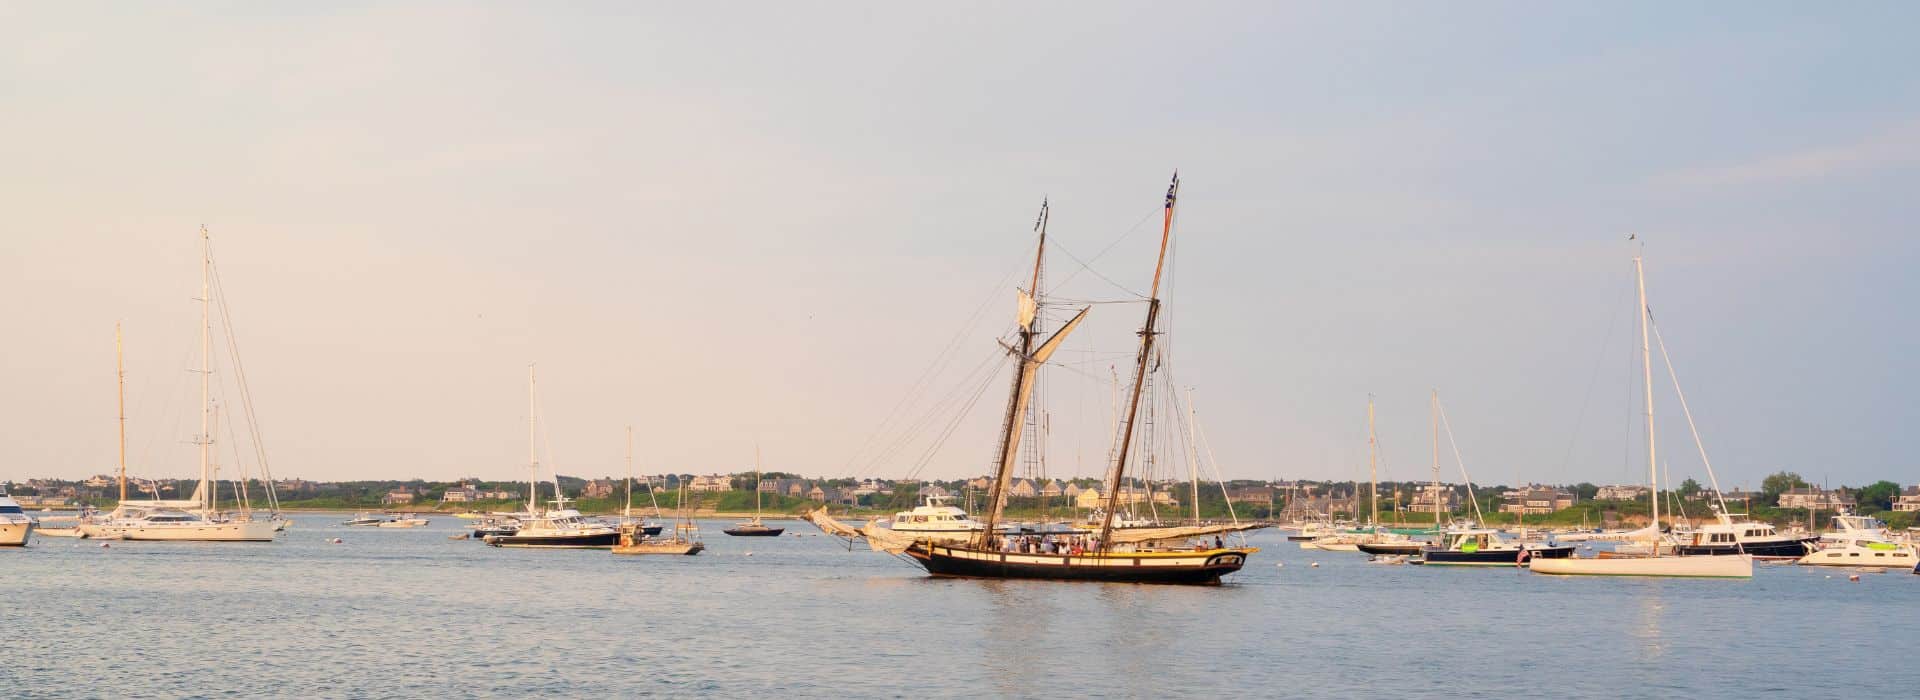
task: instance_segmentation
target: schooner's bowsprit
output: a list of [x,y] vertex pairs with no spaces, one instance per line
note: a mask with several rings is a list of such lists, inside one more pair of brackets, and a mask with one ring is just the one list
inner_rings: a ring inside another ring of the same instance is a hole
[[1044,256],[1045,235],[1043,226],[1031,284],[1020,296],[1018,347],[1008,347],[1017,365],[1002,429],[996,474],[990,486],[989,507],[982,529],[965,543],[943,543],[928,539],[908,545],[901,551],[935,576],[1077,580],[1150,583],[1217,584],[1223,576],[1240,570],[1256,548],[1184,545],[1184,538],[1224,531],[1228,527],[1146,528],[1116,531],[1112,520],[1118,511],[1144,385],[1152,368],[1161,305],[1159,294],[1180,182],[1176,173],[1166,195],[1161,239],[1135,366],[1134,380],[1115,456],[1107,474],[1105,514],[1097,534],[1053,539],[1005,534],[998,527],[1005,506],[1026,412],[1037,371],[1088,314],[1084,307],[1054,334],[1036,346],[1034,324],[1040,266]]

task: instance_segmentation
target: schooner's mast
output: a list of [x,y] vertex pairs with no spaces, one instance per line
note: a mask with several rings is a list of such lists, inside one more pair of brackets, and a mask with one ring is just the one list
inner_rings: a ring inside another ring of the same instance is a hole
[[1099,535],[1098,545],[1103,552],[1109,549],[1113,519],[1120,502],[1120,489],[1124,479],[1125,467],[1140,406],[1141,396],[1153,351],[1153,344],[1160,305],[1158,290],[1162,276],[1175,208],[1179,183],[1176,170],[1165,198],[1163,221],[1163,232],[1148,300],[1148,309],[1145,322],[1140,332],[1141,344],[1135,367],[1136,373],[1128,408],[1114,463],[1109,472],[1107,502]]
[[1034,341],[1037,331],[1039,282],[1045,249],[1045,234],[1048,206],[1043,202],[1042,214],[1036,224],[1040,233],[1029,290],[1019,293],[1019,347],[1007,347],[1016,356],[1018,364],[1004,417],[996,475],[990,487],[988,513],[983,522],[984,528],[975,536],[974,545],[987,546],[995,535],[1005,508],[1013,468],[1017,460],[1020,441],[1037,371],[1084,317],[1088,310],[1084,308],[1049,338],[1036,347]]
[[116,357],[118,396],[118,479],[119,502],[124,503],[127,498],[127,481],[125,427],[126,420],[125,409],[125,379],[123,337],[120,323],[116,321]]

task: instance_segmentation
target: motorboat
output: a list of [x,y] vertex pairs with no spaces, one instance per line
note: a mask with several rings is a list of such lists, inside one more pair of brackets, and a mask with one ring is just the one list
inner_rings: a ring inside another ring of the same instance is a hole
[[386,519],[375,514],[367,512],[358,513],[340,524],[347,526],[374,526],[388,521]]
[[1677,553],[1684,556],[1745,554],[1764,559],[1798,559],[1813,550],[1813,544],[1818,538],[1811,535],[1797,535],[1780,533],[1771,523],[1743,520],[1737,521],[1722,513],[1716,513],[1716,522],[1708,523],[1694,530],[1677,532],[1675,545]]
[[429,524],[429,519],[419,517],[418,515],[409,513],[392,520],[379,523],[376,527],[383,528],[408,528],[423,527]]
[[985,528],[984,524],[970,517],[966,511],[950,503],[952,497],[940,495],[926,495],[921,504],[908,511],[897,512],[890,523],[890,529],[897,533],[907,533],[921,538],[963,540],[971,537]]
[[517,533],[521,526],[517,517],[497,515],[488,517],[475,525],[471,533],[472,538],[483,540],[487,537],[492,536],[511,535]]
[[644,529],[636,524],[621,528],[618,542],[611,549],[612,554],[627,555],[695,555],[704,550],[704,544],[697,540],[675,536],[657,539],[644,533]]
[[1896,543],[1864,536],[1857,536],[1823,548],[1798,558],[1797,563],[1807,565],[1888,568],[1910,568],[1920,564],[1920,558],[1913,546]]
[[0,546],[25,546],[29,541],[37,523],[24,509],[19,503],[0,491]]
[[1423,547],[1421,558],[1416,563],[1433,566],[1520,566],[1534,560],[1567,558],[1573,554],[1574,546],[1517,542],[1507,538],[1498,530],[1483,528],[1453,529],[1445,533],[1442,546]]

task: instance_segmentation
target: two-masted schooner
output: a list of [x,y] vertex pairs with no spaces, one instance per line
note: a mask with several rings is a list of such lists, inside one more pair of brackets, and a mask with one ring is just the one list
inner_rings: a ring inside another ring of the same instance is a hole
[[1114,457],[1105,479],[1105,503],[1098,531],[1063,550],[1057,546],[1036,551],[1028,541],[1002,532],[1000,526],[1017,458],[1028,405],[1038,370],[1085,318],[1089,308],[1083,308],[1051,336],[1041,340],[1034,328],[1044,236],[1036,254],[1032,283],[1019,296],[1018,341],[1007,349],[1017,365],[1003,421],[995,476],[989,489],[990,506],[979,532],[962,542],[927,539],[912,542],[901,551],[935,576],[1077,580],[1154,583],[1217,584],[1223,576],[1238,571],[1257,548],[1184,545],[1179,541],[1202,533],[1205,527],[1133,528],[1116,530],[1114,518],[1119,511],[1144,390],[1154,363],[1161,307],[1159,293],[1174,219],[1179,183],[1177,172],[1166,193],[1162,235],[1134,369],[1134,378]]

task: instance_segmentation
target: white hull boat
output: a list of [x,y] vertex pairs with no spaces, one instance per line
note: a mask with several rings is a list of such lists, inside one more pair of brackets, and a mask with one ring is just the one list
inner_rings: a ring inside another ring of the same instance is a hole
[[1751,578],[1753,574],[1753,557],[1746,555],[1720,555],[1687,556],[1535,559],[1528,568],[1535,573],[1553,575],[1567,575],[1708,578]]
[[263,542],[273,541],[278,530],[273,521],[209,521],[196,519],[180,521],[109,521],[104,523],[80,525],[79,529],[87,538],[145,541]]

